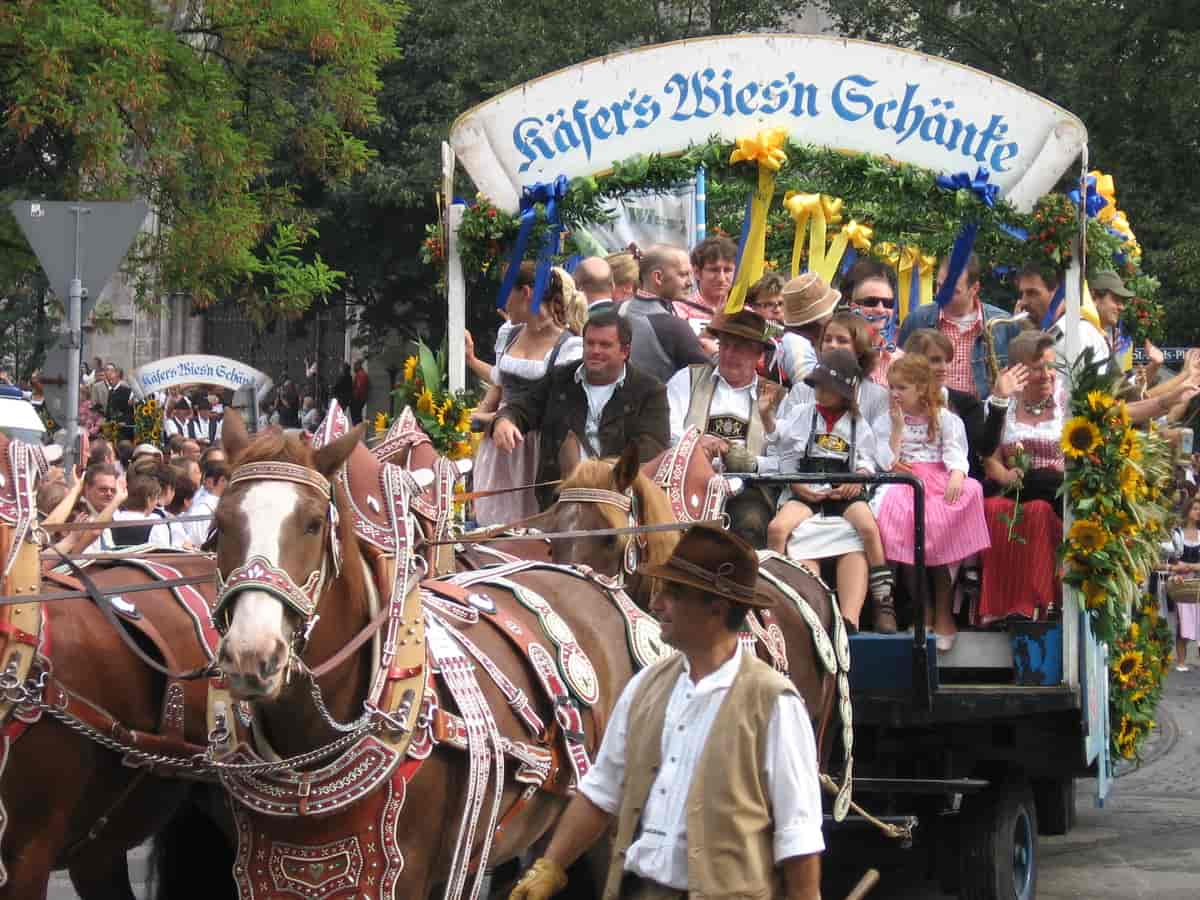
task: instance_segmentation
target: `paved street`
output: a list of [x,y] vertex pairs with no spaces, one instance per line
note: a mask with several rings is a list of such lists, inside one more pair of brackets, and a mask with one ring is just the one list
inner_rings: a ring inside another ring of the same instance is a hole
[[[1200,702],[1200,664],[1192,651],[1193,672],[1171,674],[1161,716],[1162,728],[1149,747],[1144,766],[1117,779],[1104,810],[1093,807],[1091,782],[1078,785],[1078,826],[1067,836],[1042,839],[1038,897],[1042,900],[1132,900],[1152,897],[1156,900],[1194,900],[1200,896]],[[889,876],[871,895],[872,900],[932,900],[943,897],[934,883],[917,881],[898,873]],[[76,900],[65,873],[58,873],[52,884],[49,900]],[[131,857],[132,874],[140,882],[145,876],[144,853],[136,850]],[[138,883],[138,897],[144,896],[144,886]]]

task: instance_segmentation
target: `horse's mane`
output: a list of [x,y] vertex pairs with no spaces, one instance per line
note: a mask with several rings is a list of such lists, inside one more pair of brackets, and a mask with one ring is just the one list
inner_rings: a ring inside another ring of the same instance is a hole
[[[666,494],[657,484],[645,475],[639,472],[633,485],[633,491],[640,508],[642,524],[651,525],[672,523],[676,521]],[[587,488],[611,490],[613,486],[613,472],[616,464],[610,460],[582,460],[563,484],[563,488]],[[681,532],[673,531],[646,533],[647,564],[656,565],[665,563],[674,550]],[[597,508],[612,528],[626,527],[629,523],[618,509],[606,504],[598,504]]]

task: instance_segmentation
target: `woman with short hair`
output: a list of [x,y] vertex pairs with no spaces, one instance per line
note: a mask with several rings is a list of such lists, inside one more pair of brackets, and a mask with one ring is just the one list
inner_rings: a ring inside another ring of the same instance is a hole
[[1054,336],[1042,331],[1024,331],[1012,340],[1008,348],[1010,362],[1027,367],[1026,385],[1008,403],[999,449],[983,460],[986,476],[1000,490],[1020,488],[1020,516],[1016,515],[1016,499],[1007,492],[985,499],[985,514],[992,546],[981,554],[983,574],[978,616],[983,625],[1013,617],[1029,620],[1043,620],[1056,610],[1060,593],[1057,553],[1062,537],[1061,505],[1056,495],[1063,482],[1065,463],[1061,442],[1064,420],[1068,414],[1067,395],[1055,369]]

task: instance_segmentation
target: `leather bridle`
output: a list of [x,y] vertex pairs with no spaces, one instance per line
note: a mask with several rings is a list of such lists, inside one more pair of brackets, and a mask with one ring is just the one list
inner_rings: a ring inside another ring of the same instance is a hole
[[238,468],[230,480],[229,488],[241,483],[283,481],[315,488],[326,497],[329,553],[322,553],[319,566],[311,571],[303,584],[298,584],[288,572],[257,554],[225,574],[218,567],[216,573],[217,592],[213,609],[213,625],[224,637],[230,625],[229,604],[244,590],[259,590],[272,596],[302,619],[303,628],[297,631],[300,643],[292,649],[298,655],[319,618],[317,607],[332,565],[334,579],[340,574],[341,553],[335,490],[333,482],[312,469],[293,463],[269,461],[248,463]]
[[[608,489],[575,487],[563,489],[559,494],[558,501],[565,503],[599,504],[613,506],[625,513],[630,527],[638,526],[639,512],[637,505],[637,499],[631,488],[623,492]],[[622,567],[625,574],[631,575],[636,572],[640,564],[641,550],[645,548],[646,540],[644,534],[629,537],[624,550]],[[588,532],[580,532],[580,537],[586,537]]]

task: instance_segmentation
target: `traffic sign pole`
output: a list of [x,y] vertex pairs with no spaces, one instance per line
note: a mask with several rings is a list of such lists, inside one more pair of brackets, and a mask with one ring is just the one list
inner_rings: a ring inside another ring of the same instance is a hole
[[79,459],[79,393],[81,372],[82,332],[82,312],[83,292],[80,249],[82,233],[82,217],[90,212],[90,208],[73,205],[70,209],[74,219],[73,277],[70,283],[68,301],[68,372],[66,388],[66,421],[67,445],[64,449],[64,466],[69,478],[73,481],[76,468],[83,461]]

